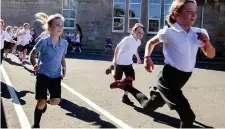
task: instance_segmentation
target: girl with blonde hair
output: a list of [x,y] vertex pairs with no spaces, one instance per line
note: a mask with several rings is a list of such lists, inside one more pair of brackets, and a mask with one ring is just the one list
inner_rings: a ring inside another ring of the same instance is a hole
[[[60,103],[61,97],[61,79],[65,77],[66,73],[66,66],[65,55],[67,51],[68,44],[66,40],[62,39],[61,36],[63,32],[64,26],[64,17],[60,14],[56,14],[54,15],[50,15],[48,18],[46,25],[46,31],[47,29],[49,34],[50,35],[45,38],[40,39],[31,52],[30,57],[30,61],[33,66],[34,71],[38,72],[36,80],[35,93],[35,98],[37,101],[36,107],[34,113],[34,121],[33,128],[40,128],[40,122],[42,114],[46,111],[47,107],[47,102],[52,105],[57,105]],[[37,63],[36,61],[36,54],[39,53],[39,58]],[[47,98],[47,91],[49,91],[50,98],[48,101]]]

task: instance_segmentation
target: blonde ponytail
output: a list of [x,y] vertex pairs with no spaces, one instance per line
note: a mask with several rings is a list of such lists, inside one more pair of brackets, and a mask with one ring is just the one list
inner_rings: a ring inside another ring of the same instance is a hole
[[37,13],[35,14],[36,20],[42,23],[43,25],[43,29],[46,30],[47,30],[47,24],[49,16],[46,14],[42,12]]

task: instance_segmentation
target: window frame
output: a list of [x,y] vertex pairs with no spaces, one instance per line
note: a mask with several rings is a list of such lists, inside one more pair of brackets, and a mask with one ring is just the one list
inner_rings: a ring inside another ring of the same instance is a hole
[[[131,0],[129,0],[129,1],[128,5],[129,3],[128,10],[128,25],[127,32],[130,33],[131,31],[129,27],[130,25],[130,20],[132,19],[136,19],[140,22],[139,23],[141,22],[142,14],[142,4],[143,0],[140,0],[140,3],[131,3]],[[132,4],[138,4],[136,5],[140,4],[140,17],[131,17],[129,16],[130,6]]]
[[[166,9],[165,11],[166,8],[165,7],[168,6],[170,7],[172,4],[173,3],[167,4],[166,5],[166,0],[164,0],[164,22],[163,25],[164,27],[166,25],[167,15],[165,15],[166,13]],[[169,10],[168,9],[168,11],[169,11]]]
[[[74,29],[72,30],[76,29],[75,23],[76,15],[77,14],[75,14],[75,18],[65,18],[64,16],[65,21],[63,22],[65,23],[66,20],[73,20],[74,22],[74,27],[65,27],[64,25],[64,29],[69,30]],[[64,8],[64,6],[65,0],[62,0],[62,14],[64,17],[63,13],[64,14],[63,12],[67,10],[70,11],[74,11],[74,13],[75,13],[75,9],[71,8],[70,5],[69,6],[69,8]],[[70,4],[69,0],[68,3],[68,4]],[[74,0],[71,1],[76,2]]]
[[[155,3],[151,3],[149,1],[151,0],[148,0],[148,19],[147,24],[148,22],[147,28],[148,26],[147,31],[147,33],[150,34],[157,34],[160,29],[161,23],[161,21],[162,15],[160,15],[160,18],[150,18],[149,15],[150,12],[149,11],[150,5],[149,7],[150,4],[153,5],[159,5],[160,7],[159,6],[160,10],[160,14],[163,14],[162,13],[161,11],[162,5],[162,1],[160,0],[160,3],[159,4]],[[159,22],[159,24],[158,31],[154,32],[153,31],[149,31],[149,20],[158,20]]]
[[[126,10],[126,0],[125,1],[125,2],[115,2],[115,0],[113,0],[113,4],[112,13],[112,32],[123,33],[125,29],[125,22]],[[115,3],[124,4],[125,8],[124,9],[124,16],[122,17],[114,17],[114,9]],[[114,30],[114,19],[117,19],[115,18],[122,19],[123,19],[123,29],[121,30]]]

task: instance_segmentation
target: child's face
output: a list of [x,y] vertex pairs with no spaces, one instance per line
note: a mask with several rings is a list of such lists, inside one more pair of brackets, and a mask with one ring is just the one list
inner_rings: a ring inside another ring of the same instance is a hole
[[144,30],[140,27],[139,26],[136,30],[135,32],[134,30],[134,34],[137,39],[141,39],[142,38],[144,34]]
[[62,19],[55,19],[54,21],[53,19],[52,25],[49,27],[50,33],[56,36],[59,36],[63,33],[64,23]]
[[23,29],[28,30],[30,27],[31,26],[27,25],[23,27],[25,28]]
[[190,26],[194,24],[197,18],[197,4],[195,3],[186,3],[184,6],[184,7],[180,13],[179,12],[177,17],[176,15],[176,20],[181,24],[185,25]]

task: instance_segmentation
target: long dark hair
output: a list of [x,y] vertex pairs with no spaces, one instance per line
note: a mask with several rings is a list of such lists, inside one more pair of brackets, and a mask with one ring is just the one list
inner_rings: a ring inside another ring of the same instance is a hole
[[83,37],[82,30],[79,24],[76,24],[76,27],[80,34],[80,39],[84,38]]

